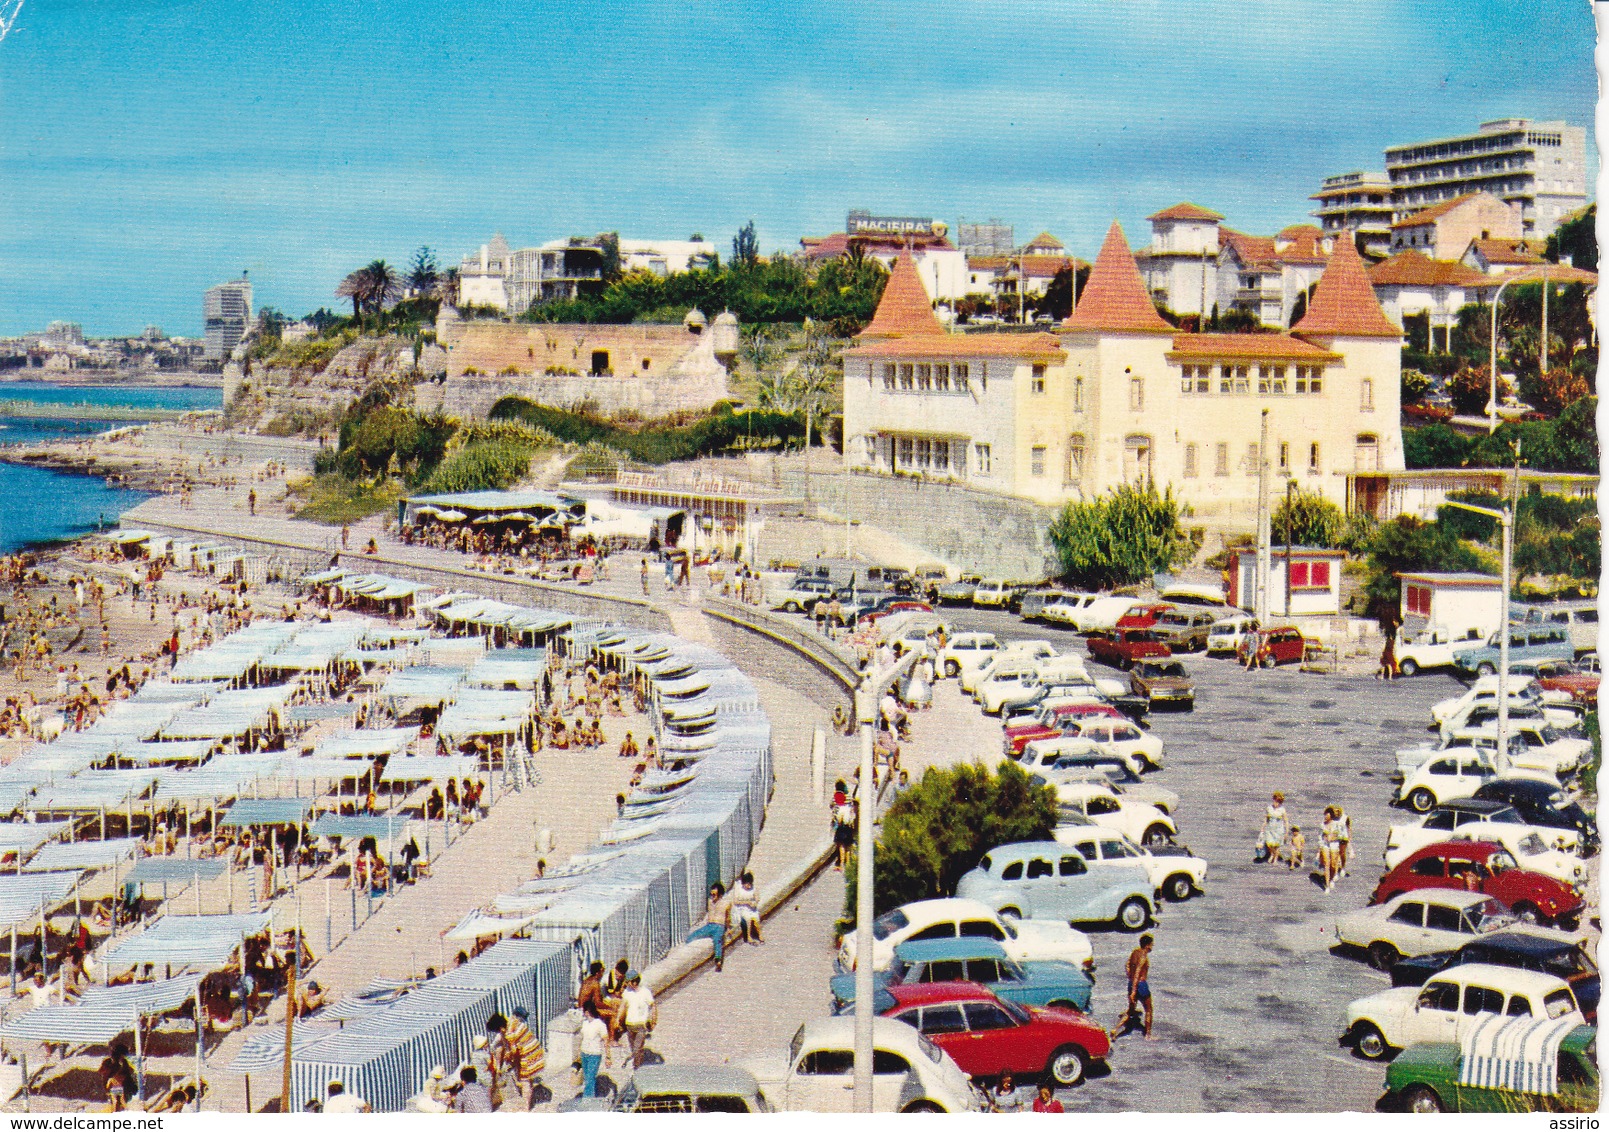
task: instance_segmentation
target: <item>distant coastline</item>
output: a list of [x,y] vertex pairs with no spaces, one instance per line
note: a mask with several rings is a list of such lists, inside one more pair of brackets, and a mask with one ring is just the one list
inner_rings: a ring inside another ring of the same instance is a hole
[[49,372],[36,368],[21,368],[12,370],[0,370],[0,383],[26,383],[65,387],[81,386],[98,388],[121,387],[164,388],[223,388],[224,375],[191,371],[135,371],[79,369],[62,372]]

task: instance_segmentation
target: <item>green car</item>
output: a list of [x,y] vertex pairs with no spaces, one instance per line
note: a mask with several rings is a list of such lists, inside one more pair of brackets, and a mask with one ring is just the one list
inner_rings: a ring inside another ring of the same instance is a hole
[[1468,1113],[1571,1112],[1596,1112],[1599,1105],[1599,1074],[1596,1061],[1594,1026],[1577,1026],[1558,1043],[1556,1079],[1547,1093],[1462,1084],[1464,1052],[1457,1043],[1431,1043],[1408,1047],[1388,1068],[1386,1078],[1388,1103],[1399,1110],[1414,1113],[1449,1112]]

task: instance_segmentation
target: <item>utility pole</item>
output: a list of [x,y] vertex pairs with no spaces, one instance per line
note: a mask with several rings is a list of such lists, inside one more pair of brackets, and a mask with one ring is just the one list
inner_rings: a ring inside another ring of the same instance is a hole
[[1541,340],[1539,354],[1539,384],[1545,385],[1549,367],[1549,302],[1548,263],[1544,260],[1541,270],[1542,278],[1541,323]]
[[879,697],[916,662],[917,654],[912,650],[890,667],[880,670],[869,666],[855,695],[856,715],[860,730],[860,779],[858,789],[858,813],[856,923],[854,1087],[855,1111],[869,1113],[873,1112],[873,1022],[875,1015],[873,967],[874,874],[873,861],[874,844],[873,827],[876,797],[873,747]]
[[1285,528],[1284,583],[1284,614],[1287,620],[1291,615],[1292,584],[1291,573],[1291,555],[1293,520],[1292,503],[1293,490],[1297,487],[1295,479],[1287,479],[1286,490],[1286,507],[1287,511]]
[[1261,412],[1260,441],[1257,450],[1258,469],[1257,520],[1256,543],[1255,613],[1260,626],[1267,627],[1270,610],[1269,587],[1271,544],[1271,516],[1269,510],[1267,447],[1269,409],[1264,408]]
[[1449,500],[1444,505],[1484,515],[1498,520],[1502,529],[1502,563],[1498,682],[1496,691],[1498,704],[1497,748],[1500,770],[1507,770],[1509,726],[1509,676],[1513,509],[1507,506],[1500,510]]

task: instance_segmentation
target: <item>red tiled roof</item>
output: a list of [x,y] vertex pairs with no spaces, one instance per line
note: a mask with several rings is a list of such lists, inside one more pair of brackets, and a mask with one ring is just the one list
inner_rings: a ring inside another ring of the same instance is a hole
[[1538,251],[1531,248],[1525,240],[1499,238],[1473,239],[1471,245],[1487,263],[1506,265],[1529,265],[1541,263],[1543,258]]
[[1432,259],[1414,250],[1406,250],[1370,268],[1367,272],[1370,281],[1375,287],[1388,285],[1411,286],[1466,286],[1484,278],[1481,273],[1458,262]]
[[919,251],[930,250],[953,250],[952,246],[946,237],[928,234],[890,235],[832,233],[821,237],[802,237],[800,243],[805,256],[810,259],[821,259],[846,254],[852,242],[859,245],[869,253],[887,254],[906,247],[908,238],[910,246]]
[[1302,336],[1401,338],[1402,331],[1391,323],[1382,311],[1353,240],[1344,238],[1337,240],[1325,272],[1317,284],[1306,313],[1293,330]]
[[1228,333],[1206,334],[1175,334],[1168,356],[1169,360],[1203,357],[1244,358],[1270,358],[1315,361],[1336,360],[1339,355],[1287,334]]
[[981,332],[938,336],[917,336],[871,342],[845,351],[845,357],[884,358],[958,358],[1015,357],[1058,362],[1064,361],[1066,356],[1057,339],[1051,334],[1039,332],[1026,334],[1003,332]]
[[1426,208],[1393,223],[1391,227],[1395,229],[1420,226],[1434,222],[1454,209],[1483,194],[1477,193],[1468,193]]
[[1157,313],[1119,224],[1114,221],[1106,236],[1076,308],[1062,326],[1063,330],[1172,334],[1175,330]]
[[1051,233],[1047,231],[1041,233],[1028,243],[1025,247],[1045,247],[1059,249],[1064,249],[1065,245]]
[[1275,258],[1275,242],[1273,238],[1250,235],[1220,226],[1220,238],[1221,244],[1231,248],[1242,264],[1248,266],[1271,264]]
[[944,336],[947,332],[932,311],[932,304],[909,251],[902,248],[896,258],[872,321],[859,333],[861,339],[933,336]]
[[[1524,284],[1542,282],[1544,270],[1543,265],[1537,264],[1506,272],[1501,272],[1488,275],[1477,273],[1475,281],[1470,284],[1471,288],[1485,290],[1494,288],[1506,282]],[[1596,273],[1562,264],[1547,263],[1545,268],[1547,281],[1553,284],[1562,285],[1575,283],[1596,286],[1599,277]]]
[[[1044,255],[1020,257],[1022,274],[1031,278],[1049,278],[1071,265],[1080,268],[1088,266],[1074,257]],[[967,263],[969,270],[1002,272],[1018,266],[1019,256],[968,256]]]
[[1324,234],[1317,226],[1303,223],[1298,223],[1284,228],[1276,234],[1276,238],[1295,240],[1309,239],[1316,240]]
[[1189,202],[1182,202],[1147,217],[1148,220],[1179,220],[1218,221],[1223,219],[1223,215]]

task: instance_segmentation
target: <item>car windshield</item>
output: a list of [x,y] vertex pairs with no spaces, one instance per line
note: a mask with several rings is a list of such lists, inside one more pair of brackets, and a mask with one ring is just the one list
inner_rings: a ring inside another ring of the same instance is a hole
[[873,938],[879,940],[885,939],[894,932],[901,930],[909,925],[908,917],[899,909],[894,909],[878,917],[873,924]]
[[1011,920],[1007,919],[1001,919],[1000,925],[1005,935],[1008,939],[1016,940],[1018,937],[1018,931]]
[[1516,862],[1512,856],[1506,852],[1493,852],[1487,860],[1487,868],[1494,875],[1516,866]]
[[1515,918],[1502,903],[1494,899],[1465,909],[1463,916],[1468,931],[1476,934],[1482,934],[1503,929],[1515,923]]
[[1570,1013],[1576,1009],[1576,1003],[1570,991],[1566,989],[1561,989],[1548,994],[1544,997],[1544,1003],[1549,1019],[1556,1019]]
[[1183,678],[1186,674],[1183,665],[1176,663],[1169,663],[1152,666],[1154,674],[1159,676]]

